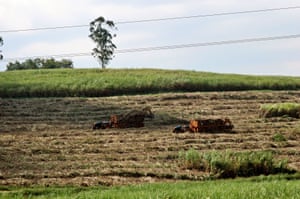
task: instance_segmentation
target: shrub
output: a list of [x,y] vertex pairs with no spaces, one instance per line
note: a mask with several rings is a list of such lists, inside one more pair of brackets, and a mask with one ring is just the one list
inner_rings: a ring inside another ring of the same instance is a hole
[[38,69],[45,69],[64,68],[73,68],[73,63],[72,61],[67,59],[63,59],[60,61],[53,59],[55,58],[47,59],[43,59],[37,58],[35,59],[28,59],[21,63],[17,61],[14,63],[10,62],[6,67],[7,67],[7,71],[18,70]]
[[272,140],[273,138],[273,141],[277,142],[281,142],[286,141],[286,140],[285,136],[280,133],[276,133],[275,135],[274,133]]

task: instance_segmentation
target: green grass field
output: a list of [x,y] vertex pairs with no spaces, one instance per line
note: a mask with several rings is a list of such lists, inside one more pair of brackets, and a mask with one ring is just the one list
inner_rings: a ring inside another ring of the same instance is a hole
[[[197,91],[230,91],[253,90],[300,90],[300,77],[264,76],[258,76],[210,73],[189,71],[149,69],[56,69],[54,70],[35,70],[0,72],[0,98],[13,97],[94,97],[98,96],[147,94],[151,93]],[[177,179],[167,179],[165,183],[142,184],[126,186],[90,186],[86,187],[74,185],[70,187],[66,186],[56,187],[52,185],[43,187],[36,185],[14,187],[14,185],[0,186],[0,198],[120,198],[171,198],[175,199],[188,198],[197,198],[212,199],[216,198],[241,199],[251,198],[260,199],[276,198],[285,199],[293,199],[300,198],[300,180],[299,173],[291,175],[285,174],[273,176],[262,176],[247,178],[221,180],[187,181],[173,182]],[[55,133],[52,127],[44,131],[43,135],[32,136],[33,140],[26,138],[28,146],[42,145],[51,136],[61,139],[66,139],[62,135],[68,135],[66,129],[69,129],[68,122],[74,125],[74,121],[82,121],[81,113],[88,118],[75,129],[76,133],[69,142],[54,139],[53,148],[62,143],[66,144],[66,151],[73,147],[83,146],[75,142],[86,144],[85,148],[87,152],[94,150],[98,145],[94,143],[94,139],[101,142],[103,137],[111,135],[102,135],[92,134],[85,129],[85,123],[92,119],[86,116],[100,113],[96,107],[103,102],[91,100],[90,109],[86,107],[88,100],[77,98],[71,100],[53,99],[48,104],[56,104],[45,109],[42,108],[51,98],[33,98],[24,103],[24,99],[2,99],[11,101],[4,103],[2,108],[7,108],[10,119],[4,118],[3,122],[12,136],[18,135],[10,129],[16,129],[21,125],[30,131],[36,127],[46,128],[43,122],[47,122],[53,115],[53,126],[63,128]],[[282,128],[288,128],[277,122],[270,125],[262,123],[257,119],[255,113],[247,111],[258,107],[256,103],[252,105],[246,104],[245,100],[234,101],[234,105],[228,104],[224,106],[227,94],[217,100],[224,100],[217,103],[216,99],[212,101],[213,95],[199,100],[207,106],[215,106],[214,113],[221,114],[232,114],[234,109],[226,109],[239,103],[243,102],[239,109],[251,115],[243,116],[238,115],[239,120],[235,119],[236,124],[244,125],[249,123],[243,118],[251,118],[252,123],[244,130],[240,128],[237,134],[227,135],[205,135],[209,143],[200,143],[201,147],[212,146],[211,141],[218,140],[213,136],[220,138],[214,146],[221,150],[225,147],[236,146],[249,147],[254,150],[264,147],[284,147],[293,149],[292,154],[297,153],[297,147],[298,131],[291,132],[278,131]],[[246,133],[247,129],[264,126],[269,127],[261,133],[265,137],[254,137],[250,133]],[[119,139],[123,139],[122,134],[116,133],[115,141],[124,146],[128,154],[137,149],[128,147],[127,143],[132,143],[130,139],[120,142]],[[53,160],[46,163],[57,168],[56,155],[61,163],[66,162],[64,158],[75,158],[71,156],[62,156],[56,153],[50,154]],[[183,153],[184,158],[177,161],[183,161],[183,167],[188,167],[195,154]],[[167,101],[165,96],[165,107],[181,102],[183,107],[187,106],[187,96],[175,102]],[[201,139],[193,134],[193,138],[179,140],[181,144],[196,143]],[[29,153],[36,151],[37,159],[44,154],[47,158],[49,150],[44,152],[37,148],[32,148]],[[158,133],[162,138],[156,142],[162,144],[174,142],[164,142],[171,136]],[[140,139],[151,142],[135,143],[150,146],[153,141],[151,136]],[[84,161],[72,165],[73,169],[77,167],[86,166]],[[95,149],[96,159],[101,155],[98,148]],[[253,93],[243,98],[235,96],[242,99],[252,99]],[[259,95],[257,100],[261,102],[265,93]],[[33,109],[34,99],[40,105]],[[24,147],[23,139],[20,145],[16,145],[16,152],[20,146]],[[33,130],[32,135],[38,134],[40,130]],[[76,158],[87,155],[83,154],[75,154]],[[275,126],[276,134],[272,131],[271,126]],[[24,175],[28,178],[34,177],[32,174]],[[121,104],[118,99],[116,103],[118,108]],[[145,133],[145,136],[152,135],[150,131]],[[16,144],[14,136],[10,142]],[[16,105],[12,104],[12,100],[17,100]],[[126,132],[130,136],[136,132]],[[233,156],[217,156],[221,158],[231,157]],[[238,141],[245,138],[244,143]],[[204,106],[196,105],[197,109]],[[271,99],[276,100],[273,94]],[[56,122],[63,119],[62,123]],[[24,136],[31,132],[25,132]],[[86,135],[92,136],[86,139]],[[0,178],[4,178],[0,172]],[[136,97],[133,102],[137,103]],[[177,147],[172,145],[171,149]],[[245,159],[241,158],[243,164]],[[227,166],[231,164],[220,164]],[[32,160],[32,155],[28,160]],[[75,170],[75,175],[79,173]],[[187,171],[192,173],[192,169]],[[240,137],[234,138],[235,135]],[[277,101],[281,101],[279,97]]]
[[229,91],[252,90],[293,90],[300,89],[300,77],[268,76],[255,76],[245,75],[223,74],[177,70],[141,69],[109,69],[105,70],[97,69],[53,69],[49,70],[31,70],[0,72],[0,97],[62,97],[87,96],[91,97],[130,94],[159,93],[157,92],[214,91]]
[[287,180],[285,175],[282,179],[280,176],[273,176],[265,177],[261,176],[249,179],[223,180],[214,181],[192,182],[163,183],[147,184],[126,186],[108,187],[56,187],[45,188],[40,187],[26,188],[8,188],[0,187],[0,198],[16,198],[55,198],[60,199],[65,198],[95,198],[102,199],[106,198],[115,199],[119,198],[134,199],[141,198],[145,199],[150,198],[194,199],[196,198],[211,199],[272,199],[276,198],[285,199],[293,199],[300,198],[299,180]]

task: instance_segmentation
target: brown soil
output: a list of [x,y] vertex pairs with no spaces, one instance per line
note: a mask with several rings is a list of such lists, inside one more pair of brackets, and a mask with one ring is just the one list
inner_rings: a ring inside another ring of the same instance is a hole
[[[195,170],[187,170],[181,167],[178,160],[178,152],[192,148],[200,151],[223,150],[241,151],[246,150],[273,150],[277,159],[287,158],[290,167],[300,170],[300,120],[289,118],[280,118],[265,119],[259,118],[259,111],[260,105],[265,103],[300,102],[300,91],[284,92],[221,92],[199,93],[181,93],[95,98],[52,98],[0,99],[0,185],[80,185],[84,186],[95,185],[108,185],[163,181],[169,181],[185,179],[196,180],[205,178],[208,174]],[[142,108],[150,105],[156,117],[152,120],[147,120],[142,128],[91,130],[94,122],[109,119],[111,114],[119,114],[137,108]],[[235,127],[231,133],[184,133],[176,134],[172,133],[173,128],[180,124],[188,124],[189,119],[198,118],[224,118],[229,117]],[[277,132],[284,135],[287,141],[277,142],[272,139]]]

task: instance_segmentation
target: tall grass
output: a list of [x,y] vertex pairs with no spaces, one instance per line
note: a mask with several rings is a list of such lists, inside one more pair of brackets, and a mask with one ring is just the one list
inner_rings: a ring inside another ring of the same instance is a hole
[[196,169],[205,171],[218,178],[227,178],[244,177],[255,176],[263,174],[266,175],[279,173],[294,172],[287,168],[287,161],[285,160],[275,161],[275,160],[271,151],[244,152],[240,152],[224,151],[222,152],[216,151],[199,153],[199,152],[193,149],[189,149],[188,151],[183,151],[179,152],[179,157],[180,163],[184,168],[191,169]]
[[5,192],[0,192],[0,198],[8,199],[9,198],[55,198],[59,199],[66,198],[91,198],[105,199],[103,198],[117,199],[122,198],[131,199],[144,198],[142,199],[159,198],[186,199],[192,199],[196,198],[203,199],[271,199],[278,198],[283,199],[300,198],[299,181],[282,179],[276,177],[269,180],[265,179],[260,180],[260,177],[249,180],[242,179],[234,180],[222,180],[214,181],[192,182],[162,183],[156,184],[148,184],[125,186],[107,188],[103,187],[74,188],[74,187],[55,188],[51,187],[45,188],[28,188],[12,189]]
[[272,117],[287,116],[296,118],[300,118],[300,104],[296,103],[279,103],[277,104],[265,104],[261,106],[260,111],[260,116],[263,117],[267,118]]
[[228,91],[251,90],[259,90],[263,89],[276,90],[292,90],[300,88],[300,77],[262,76],[223,74],[190,71],[174,70],[144,69],[109,69],[105,70],[95,69],[54,69],[50,70],[34,70],[18,71],[0,72],[0,97],[55,97],[78,96],[107,96],[112,95],[135,94],[164,92],[197,91]]

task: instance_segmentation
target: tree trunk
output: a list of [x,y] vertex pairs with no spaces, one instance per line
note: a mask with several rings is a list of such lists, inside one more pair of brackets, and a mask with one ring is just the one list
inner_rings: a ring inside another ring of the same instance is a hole
[[106,68],[104,60],[100,59],[100,63],[103,70],[104,69]]

